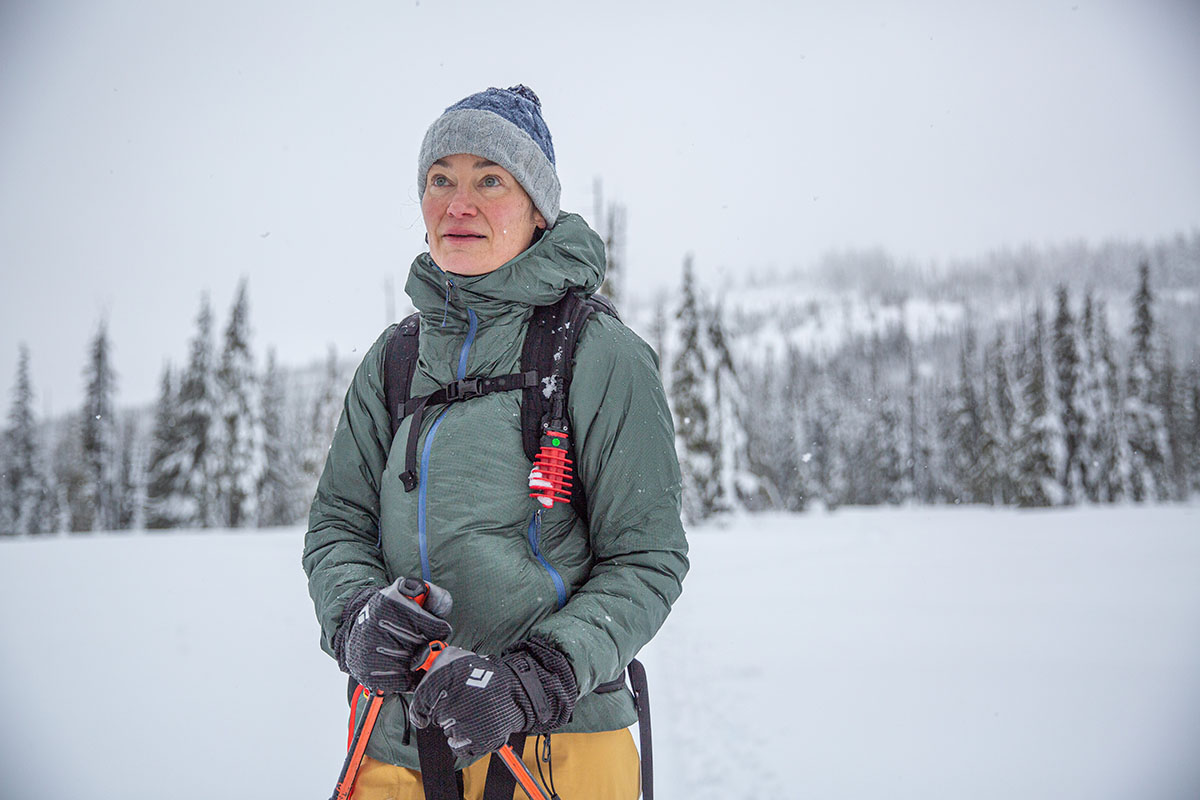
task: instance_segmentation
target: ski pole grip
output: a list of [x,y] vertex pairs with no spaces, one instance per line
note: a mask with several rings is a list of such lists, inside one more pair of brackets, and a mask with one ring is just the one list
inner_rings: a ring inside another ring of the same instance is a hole
[[421,580],[414,578],[406,577],[399,582],[398,589],[399,593],[412,600],[419,606],[424,607],[429,594],[429,588],[428,584]]
[[[424,607],[430,591],[427,583],[418,579],[405,577],[398,586],[400,593],[412,600],[419,606]],[[418,662],[413,667],[413,671],[428,671],[436,659],[447,646],[445,642],[438,640],[434,640],[428,644]]]
[[427,671],[432,668],[434,662],[447,646],[444,641],[436,640],[429,643],[419,661],[413,668],[414,671]]

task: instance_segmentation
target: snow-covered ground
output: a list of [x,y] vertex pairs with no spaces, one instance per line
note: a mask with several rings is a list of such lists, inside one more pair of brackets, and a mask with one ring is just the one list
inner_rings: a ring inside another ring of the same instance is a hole
[[[692,532],[693,569],[671,620],[642,656],[650,671],[658,798],[907,798],[1093,800],[1194,800],[1200,797],[1200,507],[1027,512],[974,509],[843,510],[836,513],[746,518]],[[328,797],[345,747],[344,679],[321,651],[299,560],[302,530],[82,537],[0,542],[0,795],[26,800]]]

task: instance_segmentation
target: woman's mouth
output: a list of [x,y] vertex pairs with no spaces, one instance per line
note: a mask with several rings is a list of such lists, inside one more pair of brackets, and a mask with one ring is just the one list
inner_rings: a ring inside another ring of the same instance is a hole
[[454,242],[468,242],[477,240],[481,240],[487,238],[482,234],[476,233],[469,231],[456,231],[449,231],[443,234],[443,239]]

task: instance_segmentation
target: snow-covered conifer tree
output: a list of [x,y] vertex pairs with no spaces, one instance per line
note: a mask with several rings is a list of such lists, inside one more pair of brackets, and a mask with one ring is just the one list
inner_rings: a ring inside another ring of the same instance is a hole
[[781,507],[793,511],[805,510],[819,496],[813,451],[813,436],[809,426],[813,417],[814,399],[810,388],[816,383],[811,377],[811,365],[794,345],[790,345],[779,377],[775,382],[775,396],[780,407],[777,413],[757,426],[748,426],[748,430],[756,431],[760,439],[767,440],[771,437],[773,420],[784,427],[778,428],[787,440],[776,459],[769,442],[764,442],[765,450],[752,450],[752,455],[761,464],[773,463],[780,476],[778,484],[783,487],[780,493]]
[[705,333],[702,305],[697,296],[691,256],[684,261],[680,305],[676,313],[678,336],[671,371],[671,402],[676,424],[676,441],[683,481],[683,513],[690,521],[702,521],[717,511],[717,500],[720,484],[717,478],[717,452],[720,442],[714,438],[711,428],[710,411],[713,407],[708,371],[711,367],[704,346]]
[[828,509],[834,509],[851,501],[851,484],[846,444],[849,437],[845,435],[843,414],[844,400],[838,396],[831,380],[827,376],[816,384],[814,391],[807,394],[814,399],[810,400],[808,420],[805,427],[808,435],[808,448],[802,451],[801,461],[809,464],[814,498]]
[[604,204],[602,182],[597,178],[594,183],[594,230],[600,234],[605,242],[606,264],[605,278],[599,291],[615,304],[620,303],[625,275],[626,210],[623,204],[615,201]]
[[336,349],[330,345],[321,382],[309,411],[301,473],[304,477],[300,493],[306,498],[311,499],[315,492],[342,408],[346,387],[341,375]]
[[119,427],[121,444],[118,489],[119,525],[121,529],[143,530],[146,526],[147,469],[148,456],[146,437],[140,429],[137,415],[127,415]]
[[1078,342],[1080,350],[1077,400],[1075,405],[1078,420],[1077,461],[1080,468],[1082,498],[1092,503],[1101,501],[1103,479],[1101,474],[1104,461],[1103,420],[1102,411],[1108,405],[1102,365],[1098,348],[1096,304],[1092,295],[1089,291],[1085,295]]
[[921,377],[914,343],[909,340],[906,352],[906,367],[907,421],[910,457],[909,470],[914,499],[919,503],[932,504],[934,500],[932,469],[934,458],[929,407],[927,392]]
[[1015,459],[1013,432],[1016,416],[1016,394],[1012,381],[1009,366],[1009,355],[1003,330],[998,330],[992,345],[985,351],[984,362],[985,374],[988,378],[983,410],[983,428],[991,494],[987,500],[994,505],[1002,505],[1012,502],[1014,495],[1013,485],[1018,469]]
[[747,392],[758,398],[761,405],[759,425],[747,426],[748,450],[755,473],[759,476],[761,488],[769,498],[770,507],[782,509],[787,507],[787,497],[796,475],[795,440],[791,434],[792,416],[795,410],[784,398],[786,392],[785,379],[781,377],[781,368],[773,352],[769,348],[760,370],[744,370],[742,376]]
[[878,483],[878,500],[882,503],[897,505],[912,500],[913,488],[908,466],[911,462],[910,445],[900,403],[889,394],[884,394],[877,405],[873,426],[878,433],[878,438],[874,439],[875,447],[874,470]]
[[249,343],[250,333],[248,314],[247,284],[244,278],[240,283],[227,325],[220,365],[217,375],[217,418],[221,433],[217,469],[220,524],[230,527],[243,527],[256,525],[258,489],[263,470],[263,439],[259,387]]
[[1124,411],[1124,390],[1117,362],[1105,305],[1101,302],[1096,308],[1095,344],[1097,379],[1105,389],[1097,395],[1100,406],[1098,413],[1101,424],[1094,449],[1100,462],[1099,499],[1104,502],[1115,502],[1132,497],[1132,480],[1133,458],[1126,429],[1127,420]]
[[1023,389],[1024,408],[1028,410],[1019,433],[1021,467],[1015,489],[1017,503],[1023,506],[1048,506],[1062,504],[1063,490],[1058,478],[1065,451],[1061,420],[1054,407],[1054,391],[1048,362],[1043,311],[1040,305],[1035,310],[1033,336],[1029,345],[1031,349],[1025,362],[1030,368]]
[[983,468],[984,450],[982,407],[976,383],[975,352],[975,333],[973,327],[968,324],[960,353],[957,392],[947,420],[949,426],[944,435],[950,475],[956,476],[956,501],[962,503],[991,501],[991,493],[987,487],[987,474]]
[[166,529],[180,527],[191,523],[195,516],[195,501],[190,495],[187,472],[191,463],[179,419],[178,394],[170,365],[165,365],[161,377],[159,398],[156,404],[148,459],[146,495],[146,527],[150,529]]
[[960,477],[953,472],[953,459],[950,453],[955,423],[957,416],[956,410],[958,398],[957,383],[943,378],[934,387],[934,427],[935,435],[930,438],[930,490],[935,502],[953,504],[961,502],[962,491]]
[[1189,493],[1200,493],[1200,364],[1192,367],[1188,381],[1188,440],[1190,444],[1187,458],[1189,478]]
[[[650,331],[652,343],[659,361],[659,370],[665,384],[669,379],[670,371],[667,367],[668,363],[668,356],[667,341],[669,329],[667,317],[665,294],[661,293],[655,298],[654,313]],[[664,387],[669,393],[669,385]]]
[[287,414],[289,402],[282,376],[276,362],[275,353],[272,348],[268,353],[262,388],[264,400],[262,411],[264,454],[264,468],[258,489],[258,503],[259,525],[263,527],[294,524],[303,516],[305,499],[299,496],[302,481],[299,474],[299,451],[294,425],[290,424]]
[[51,453],[52,484],[55,489],[54,505],[57,513],[52,532],[59,533],[89,531],[92,515],[91,509],[86,502],[85,485],[87,481],[82,450],[82,422],[77,414],[71,414],[62,424]]
[[743,511],[747,509],[760,509],[767,504],[752,468],[748,448],[748,438],[743,416],[746,412],[746,401],[728,343],[721,308],[718,304],[705,310],[707,342],[711,355],[710,361],[713,405],[711,421],[714,438],[717,443],[716,458],[717,497],[714,511]]
[[89,359],[85,368],[86,397],[81,416],[81,439],[84,480],[77,531],[114,530],[119,527],[119,471],[120,459],[117,422],[114,409],[115,377],[111,364],[106,322],[102,320],[90,348]]
[[1184,500],[1188,493],[1188,479],[1186,470],[1187,416],[1187,401],[1184,384],[1175,365],[1170,341],[1164,332],[1160,336],[1159,351],[1162,355],[1158,384],[1155,394],[1158,406],[1162,409],[1164,429],[1167,443],[1165,452],[1164,479],[1162,494],[1163,499]]
[[221,437],[216,408],[217,396],[213,359],[211,306],[205,294],[197,319],[197,329],[191,344],[188,364],[182,376],[176,409],[181,439],[180,446],[184,456],[180,472],[185,482],[186,506],[175,509],[181,514],[184,526],[194,527],[215,527],[221,523],[217,486]]
[[1067,286],[1059,284],[1056,295],[1056,313],[1052,336],[1052,347],[1058,410],[1063,433],[1064,453],[1059,480],[1063,487],[1063,503],[1073,504],[1084,497],[1085,466],[1080,459],[1082,386],[1080,378],[1081,362],[1079,352],[1077,326],[1070,309]]
[[1149,284],[1149,264],[1143,260],[1139,268],[1139,286],[1133,300],[1134,321],[1131,333],[1131,353],[1124,410],[1128,440],[1131,453],[1131,470],[1130,474],[1132,497],[1137,502],[1166,499],[1165,483],[1168,445],[1162,410],[1156,400],[1156,383],[1160,370],[1155,344],[1155,331],[1152,306],[1153,300]]
[[29,349],[22,343],[19,348],[18,368],[9,415],[9,424],[3,445],[4,460],[3,479],[0,483],[0,534],[28,535],[53,530],[53,505],[44,464],[44,458],[33,410],[33,390],[29,372]]
[[17,535],[13,508],[15,504],[11,484],[11,480],[17,475],[11,461],[10,434],[7,430],[0,434],[0,537]]

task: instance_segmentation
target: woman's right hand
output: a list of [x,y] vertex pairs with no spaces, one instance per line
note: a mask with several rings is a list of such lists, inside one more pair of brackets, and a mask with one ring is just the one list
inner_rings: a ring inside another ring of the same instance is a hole
[[364,590],[349,603],[337,639],[339,665],[358,682],[371,690],[392,693],[411,691],[424,675],[412,670],[412,661],[432,640],[447,640],[453,629],[442,617],[450,611],[452,601],[449,592],[436,585],[409,578],[400,578],[385,588]]

